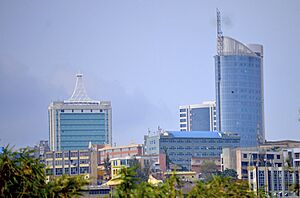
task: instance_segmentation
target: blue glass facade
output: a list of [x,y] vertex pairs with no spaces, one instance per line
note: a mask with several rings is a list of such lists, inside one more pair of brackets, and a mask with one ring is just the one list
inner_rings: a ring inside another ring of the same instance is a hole
[[210,111],[209,107],[205,108],[199,108],[191,109],[191,131],[209,131],[210,129]]
[[88,149],[89,143],[96,144],[101,144],[112,145],[112,110],[110,101],[96,101],[89,98],[86,93],[83,82],[83,74],[76,74],[76,84],[72,95],[68,100],[52,102],[48,107],[49,127],[49,136],[50,150],[54,151],[69,150],[75,150]]
[[210,131],[167,131],[155,136],[144,136],[144,143],[145,149],[144,151],[146,155],[156,155],[161,153],[165,153],[168,157],[172,164],[180,165],[184,170],[191,170],[191,161],[192,157],[201,157],[205,158],[216,157],[220,157],[223,148],[234,148],[240,146],[240,137],[235,134],[228,134]]
[[247,50],[247,54],[242,52],[241,50],[237,52],[233,51],[230,53],[215,56],[216,86],[217,130],[221,131],[236,132],[241,136],[241,147],[248,147],[257,146],[257,143],[264,140],[263,105],[263,80],[262,75],[263,70],[262,65],[262,56],[258,53],[254,52],[250,53],[250,49],[244,45],[232,39],[230,42],[234,42],[239,45],[239,49],[244,48]]
[[104,112],[100,113],[60,113],[60,144],[61,150],[70,150],[87,149],[89,142],[96,144],[102,144],[106,143],[107,137],[107,117]]
[[216,110],[215,105],[216,107],[215,101],[207,101],[200,104],[196,104],[180,106],[180,130],[183,131],[216,131],[216,113],[215,115]]

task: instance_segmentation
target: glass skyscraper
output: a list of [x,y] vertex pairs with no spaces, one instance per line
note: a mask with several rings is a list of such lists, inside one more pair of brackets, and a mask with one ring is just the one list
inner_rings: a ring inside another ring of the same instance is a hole
[[[240,135],[241,139],[240,143],[241,147],[248,147],[257,146],[258,143],[264,142],[265,138],[264,125],[264,111],[263,78],[263,46],[258,44],[252,44],[246,45],[232,38],[220,35],[218,35],[218,53],[215,57],[215,75],[216,97],[216,110],[217,130],[224,132],[236,132]],[[218,34],[222,33],[219,29],[218,30]]]
[[105,101],[94,101],[87,96],[83,83],[83,74],[77,74],[76,86],[70,99],[63,101],[56,101],[51,103],[48,108],[49,120],[49,129],[50,149],[54,151],[67,150],[74,150],[87,149],[90,143],[97,144],[105,144],[112,145],[112,115],[111,102]]

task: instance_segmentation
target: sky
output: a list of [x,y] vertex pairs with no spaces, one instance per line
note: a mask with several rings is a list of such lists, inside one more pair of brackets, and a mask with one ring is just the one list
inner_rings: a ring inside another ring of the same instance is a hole
[[192,0],[94,0],[83,1],[71,0],[51,0],[46,1],[34,0],[27,1],[1,0],[0,6],[0,145],[10,144],[19,147],[36,144],[40,139],[48,139],[49,130],[47,108],[51,101],[69,99],[75,85],[75,75],[79,72],[83,73],[86,90],[90,98],[97,100],[111,100],[113,109],[113,141],[118,145],[143,142],[143,137],[149,129],[155,131],[158,126],[167,130],[179,130],[179,105],[194,104],[215,99],[214,70],[214,61],[213,57],[216,53],[216,7],[221,11],[223,34],[234,38],[244,43],[258,43],[264,45],[264,84],[266,139],[271,140],[287,139],[300,140],[300,124],[299,120],[300,96],[299,80],[300,68],[299,62],[300,42],[299,10],[300,0],[244,1],[234,0],[227,1],[219,0],[206,1]]

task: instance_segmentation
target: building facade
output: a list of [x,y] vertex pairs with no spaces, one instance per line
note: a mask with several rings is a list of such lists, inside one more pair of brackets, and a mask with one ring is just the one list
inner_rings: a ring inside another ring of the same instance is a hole
[[85,179],[90,179],[92,183],[96,184],[97,172],[97,155],[96,151],[90,150],[70,150],[68,151],[50,151],[44,153],[43,161],[45,165],[46,173],[48,178],[60,176],[64,174],[69,175],[84,175]]
[[282,196],[280,197],[288,196],[293,194],[293,187],[299,186],[300,153],[300,148],[280,148],[276,146],[272,148],[257,147],[249,148],[227,148],[223,149],[222,156],[222,170],[229,169],[233,169],[237,171],[238,177],[240,179],[247,180],[251,188],[255,191],[259,190],[263,190],[273,196]]
[[112,141],[112,113],[111,102],[107,101],[94,101],[87,96],[83,83],[83,74],[77,74],[76,86],[70,99],[63,101],[56,101],[51,103],[48,108],[49,126],[50,149],[54,151],[65,150],[74,150],[87,149],[90,143],[95,144],[104,144],[111,145]]
[[256,191],[263,190],[271,195],[271,197],[299,197],[299,193],[295,193],[295,189],[299,184],[299,171],[300,171],[299,167],[292,167],[288,168],[282,167],[274,167],[252,166],[247,168],[249,173],[248,179],[251,190]]
[[206,101],[208,102],[204,102],[201,104],[197,104],[180,106],[179,108],[180,114],[180,131],[216,131],[216,105],[215,101]]
[[246,45],[230,37],[221,36],[218,40],[221,47],[221,49],[215,57],[215,77],[216,99],[216,115],[217,130],[235,132],[239,134],[241,138],[241,147],[250,147],[255,146],[259,143],[263,143],[265,139],[264,124],[264,101],[263,78],[263,45],[255,44]]
[[210,158],[213,157],[220,157],[222,152],[222,148],[233,147],[239,147],[240,136],[230,133],[223,133],[208,131],[192,131],[188,132],[182,131],[162,131],[155,135],[148,135],[144,136],[144,151],[146,155],[155,155],[162,153],[166,155],[167,169],[170,169],[171,164],[179,166],[183,170],[191,170],[191,159],[194,157]]
[[125,157],[132,156],[142,156],[143,154],[143,145],[141,144],[128,144],[130,145],[123,146],[119,146],[115,147],[107,146],[98,149],[98,164],[102,164],[108,157],[108,159]]

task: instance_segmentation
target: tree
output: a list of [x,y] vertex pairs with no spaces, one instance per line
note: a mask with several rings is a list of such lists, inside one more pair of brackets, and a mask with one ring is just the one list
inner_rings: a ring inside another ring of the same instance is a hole
[[120,176],[121,184],[116,188],[116,192],[115,196],[121,198],[130,198],[136,188],[137,183],[136,185],[137,179],[135,176],[136,176],[135,167],[131,167],[127,168],[126,167],[122,167],[120,171]]
[[229,177],[233,179],[237,179],[238,176],[236,171],[233,169],[226,169],[220,173],[220,176],[225,177]]
[[218,168],[216,164],[212,161],[204,161],[200,166],[201,177],[206,181],[210,180],[212,177],[214,175],[218,173]]
[[200,198],[211,197],[215,198],[224,197],[236,197],[234,198],[245,197],[252,198],[256,197],[256,196],[253,191],[250,190],[247,182],[240,180],[233,180],[229,178],[217,176],[213,176],[213,178],[206,183],[202,182],[204,181],[199,181],[196,185],[191,191],[188,196],[190,198]]
[[40,198],[53,197],[64,197],[64,198],[77,196],[81,194],[79,192],[82,186],[87,184],[87,181],[80,176],[76,177],[64,176],[57,178],[50,182],[46,183],[46,177],[45,172],[44,165],[39,162],[39,159],[33,158],[32,155],[33,151],[26,149],[22,149],[19,151],[12,151],[12,149],[8,146],[4,148],[2,155],[0,153],[0,197],[14,197],[27,198],[36,197]]
[[0,196],[3,197],[46,197],[46,188],[44,166],[40,164],[38,159],[35,159],[29,156],[34,152],[27,149],[23,149],[19,152],[13,152],[11,148],[9,150],[9,146],[6,146],[4,149],[2,154],[0,154]]
[[106,159],[104,161],[104,168],[105,176],[109,176],[110,179],[111,171],[111,164],[110,159],[108,154],[107,153]]
[[80,191],[83,186],[88,184],[88,181],[81,175],[77,176],[73,176],[63,175],[62,176],[55,178],[51,183],[50,181],[47,187],[48,187],[48,196],[51,197],[66,198],[82,196],[82,195],[80,192]]

